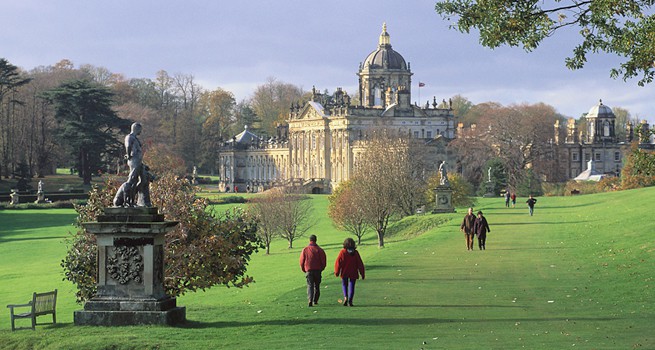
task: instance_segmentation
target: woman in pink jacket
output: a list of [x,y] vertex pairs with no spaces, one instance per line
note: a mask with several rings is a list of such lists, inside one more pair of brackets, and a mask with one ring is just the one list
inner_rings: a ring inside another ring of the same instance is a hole
[[342,288],[344,297],[343,306],[353,306],[353,300],[355,289],[355,283],[361,273],[362,280],[365,280],[365,268],[360,256],[356,249],[355,241],[351,238],[347,238],[343,244],[343,248],[340,252],[335,263],[335,275],[342,278]]

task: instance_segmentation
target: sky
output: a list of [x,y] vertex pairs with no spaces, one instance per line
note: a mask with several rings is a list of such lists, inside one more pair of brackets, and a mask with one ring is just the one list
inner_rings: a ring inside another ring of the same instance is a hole
[[[556,34],[530,54],[519,48],[503,47],[492,50],[481,46],[475,33],[464,34],[448,28],[450,24],[434,11],[435,0],[342,0],[320,1],[294,0],[204,0],[111,0],[3,0],[0,15],[0,57],[25,70],[52,65],[64,59],[72,61],[76,67],[85,64],[106,68],[127,78],[155,78],[157,71],[164,70],[171,74],[192,75],[197,83],[209,90],[220,88],[233,92],[237,101],[249,98],[257,87],[271,78],[309,90],[314,86],[321,91],[342,88],[353,96],[357,91],[359,65],[377,46],[382,24],[386,23],[392,47],[410,63],[412,73],[412,100],[422,105],[436,96],[437,102],[460,94],[475,104],[491,101],[505,105],[542,102],[552,106],[563,116],[578,118],[601,100],[606,106],[626,108],[633,118],[655,121],[655,83],[640,88],[635,80],[610,79],[609,70],[620,65],[621,59],[611,55],[591,55],[583,70],[567,70],[564,62],[578,42],[576,29]],[[418,82],[426,85],[419,89]]]

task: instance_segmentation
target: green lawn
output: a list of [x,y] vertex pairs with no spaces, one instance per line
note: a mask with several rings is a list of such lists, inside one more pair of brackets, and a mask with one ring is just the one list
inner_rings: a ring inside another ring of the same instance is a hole
[[[346,233],[335,230],[326,216],[327,197],[315,195],[315,225],[310,232],[318,234],[318,243],[327,249],[328,263],[319,307],[307,308],[305,280],[297,264],[300,251],[306,243],[303,238],[289,250],[285,241],[275,241],[268,257],[261,252],[253,258],[249,271],[257,283],[243,289],[219,287],[179,298],[178,304],[186,306],[188,323],[181,327],[140,326],[136,327],[79,327],[72,324],[72,311],[82,308],[74,302],[74,287],[63,280],[59,263],[66,249],[63,241],[75,216],[72,210],[0,211],[0,302],[5,304],[26,302],[32,292],[59,288],[58,326],[40,325],[34,333],[30,330],[11,332],[8,309],[0,324],[0,349],[144,349],[219,349],[290,349],[313,348],[340,349],[554,349],[571,348],[594,349],[655,349],[655,266],[653,262],[655,225],[646,211],[655,194],[655,188],[574,197],[540,197],[533,217],[529,216],[523,200],[517,199],[517,208],[505,208],[502,199],[479,199],[478,208],[484,211],[491,228],[486,251],[467,252],[459,226],[463,213],[414,217],[397,224],[384,249],[377,248],[375,235],[370,232],[359,249],[367,266],[367,279],[358,283],[353,309],[336,303],[341,294],[339,280],[329,272]],[[440,221],[446,222],[417,236],[415,230]]]

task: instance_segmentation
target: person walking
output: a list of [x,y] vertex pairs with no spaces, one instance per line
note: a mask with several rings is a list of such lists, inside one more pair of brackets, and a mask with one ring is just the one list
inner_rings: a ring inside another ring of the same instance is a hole
[[482,211],[477,211],[477,217],[474,224],[474,233],[478,236],[479,248],[481,250],[485,250],[486,240],[486,235],[490,230],[486,219],[483,215]]
[[300,265],[301,269],[306,275],[307,284],[308,306],[318,305],[320,294],[320,286],[322,278],[322,272],[326,266],[326,255],[324,251],[316,242],[317,239],[316,235],[310,235],[309,240],[309,245],[303,249],[300,258]]
[[510,193],[509,189],[507,190],[506,191],[504,195],[505,199],[505,203],[506,207],[508,207],[509,209],[510,203]]
[[344,297],[343,302],[343,306],[353,306],[353,300],[355,292],[355,284],[360,274],[363,281],[365,278],[365,268],[360,256],[356,248],[355,241],[351,238],[347,238],[343,243],[343,248],[340,252],[335,262],[335,276],[342,278],[342,289]]
[[474,208],[470,207],[467,214],[464,218],[460,227],[460,229],[465,235],[467,250],[473,250],[473,239],[475,234],[474,229],[474,225],[476,217],[473,213],[473,209]]
[[512,193],[511,196],[511,200],[512,208],[514,208],[516,203],[516,193]]
[[538,200],[531,195],[530,195],[528,200],[525,202],[528,204],[530,216],[533,216],[534,206],[537,201]]

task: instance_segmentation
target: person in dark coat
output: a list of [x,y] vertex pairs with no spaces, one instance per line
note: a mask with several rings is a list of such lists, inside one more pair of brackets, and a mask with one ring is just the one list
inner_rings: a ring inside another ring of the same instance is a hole
[[344,297],[343,302],[343,306],[353,306],[353,299],[355,291],[355,284],[360,274],[363,281],[365,278],[365,268],[360,256],[356,249],[355,241],[351,238],[347,238],[343,243],[343,248],[340,252],[335,262],[335,276],[342,278],[342,288]]
[[490,231],[487,220],[483,215],[482,211],[478,211],[477,216],[475,220],[474,227],[474,233],[478,236],[479,248],[481,250],[485,250],[486,238],[486,234]]
[[467,214],[464,218],[460,227],[460,229],[465,235],[467,250],[473,251],[473,241],[475,234],[473,228],[475,221],[475,216],[473,213],[473,208],[469,208]]
[[531,195],[530,195],[528,200],[526,201],[527,205],[528,203],[530,216],[533,216],[534,208],[534,206],[537,201],[538,200]]

